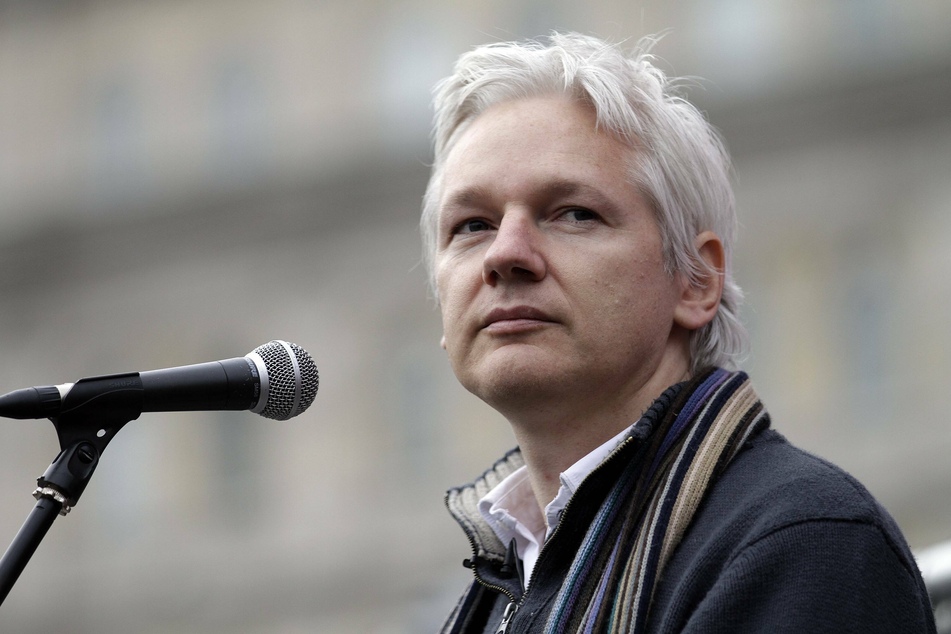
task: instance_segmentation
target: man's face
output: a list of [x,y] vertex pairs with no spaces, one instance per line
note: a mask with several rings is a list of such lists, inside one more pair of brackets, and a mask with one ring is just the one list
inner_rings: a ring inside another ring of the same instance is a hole
[[648,203],[630,183],[628,173],[634,150],[596,127],[592,109],[562,97],[535,97],[496,104],[473,121],[450,152],[445,162],[439,211],[435,273],[443,320],[444,344],[457,377],[465,387],[502,412],[570,398],[578,405],[629,401],[660,367],[669,363],[671,333],[675,327],[674,311],[681,294],[680,279],[665,272],[660,233]]

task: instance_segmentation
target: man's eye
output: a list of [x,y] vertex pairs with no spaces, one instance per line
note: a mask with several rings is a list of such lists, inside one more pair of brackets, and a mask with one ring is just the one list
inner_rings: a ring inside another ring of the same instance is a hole
[[564,212],[563,217],[572,222],[583,222],[595,220],[599,217],[595,212],[584,208],[571,208]]
[[454,233],[462,233],[462,234],[479,232],[488,230],[490,226],[486,221],[479,219],[468,219],[457,225]]

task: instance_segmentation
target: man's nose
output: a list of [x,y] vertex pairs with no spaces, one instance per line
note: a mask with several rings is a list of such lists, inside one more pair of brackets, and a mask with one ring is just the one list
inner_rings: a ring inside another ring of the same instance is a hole
[[542,249],[543,236],[532,214],[526,210],[512,210],[503,215],[492,242],[484,256],[483,278],[486,284],[495,284],[501,281],[515,281],[519,280],[538,281],[546,275],[546,264]]

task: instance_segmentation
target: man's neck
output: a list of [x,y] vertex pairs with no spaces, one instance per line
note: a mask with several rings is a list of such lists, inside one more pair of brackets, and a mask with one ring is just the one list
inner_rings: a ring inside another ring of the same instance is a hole
[[540,508],[544,509],[557,495],[560,485],[560,474],[594,450],[635,423],[661,393],[670,386],[686,378],[688,374],[684,367],[670,366],[652,376],[632,398],[611,408],[588,408],[580,413],[577,408],[546,408],[549,416],[546,420],[509,418],[527,468],[531,484]]

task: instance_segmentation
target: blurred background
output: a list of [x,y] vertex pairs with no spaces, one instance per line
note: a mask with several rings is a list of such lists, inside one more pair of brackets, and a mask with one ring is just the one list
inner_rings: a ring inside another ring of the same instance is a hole
[[[655,51],[668,73],[699,77],[689,95],[724,133],[735,159],[741,232],[735,263],[754,345],[747,366],[780,432],[859,477],[895,516],[915,549],[951,539],[951,330],[951,4],[944,0],[723,0],[406,2],[283,0],[0,0],[0,392],[108,373],[152,369],[242,355],[272,338],[288,339],[311,351],[321,371],[321,389],[313,406],[300,417],[279,424],[247,413],[145,414],[113,440],[76,510],[57,520],[0,611],[0,631],[16,633],[415,633],[435,630],[468,580],[468,543],[441,506],[445,488],[472,479],[514,443],[506,423],[457,386],[441,351],[439,316],[426,292],[416,225],[429,159],[429,90],[461,53],[478,44],[573,29],[617,40],[666,31]],[[31,491],[60,447],[49,421],[0,421],[0,547],[6,547],[33,506]]]

